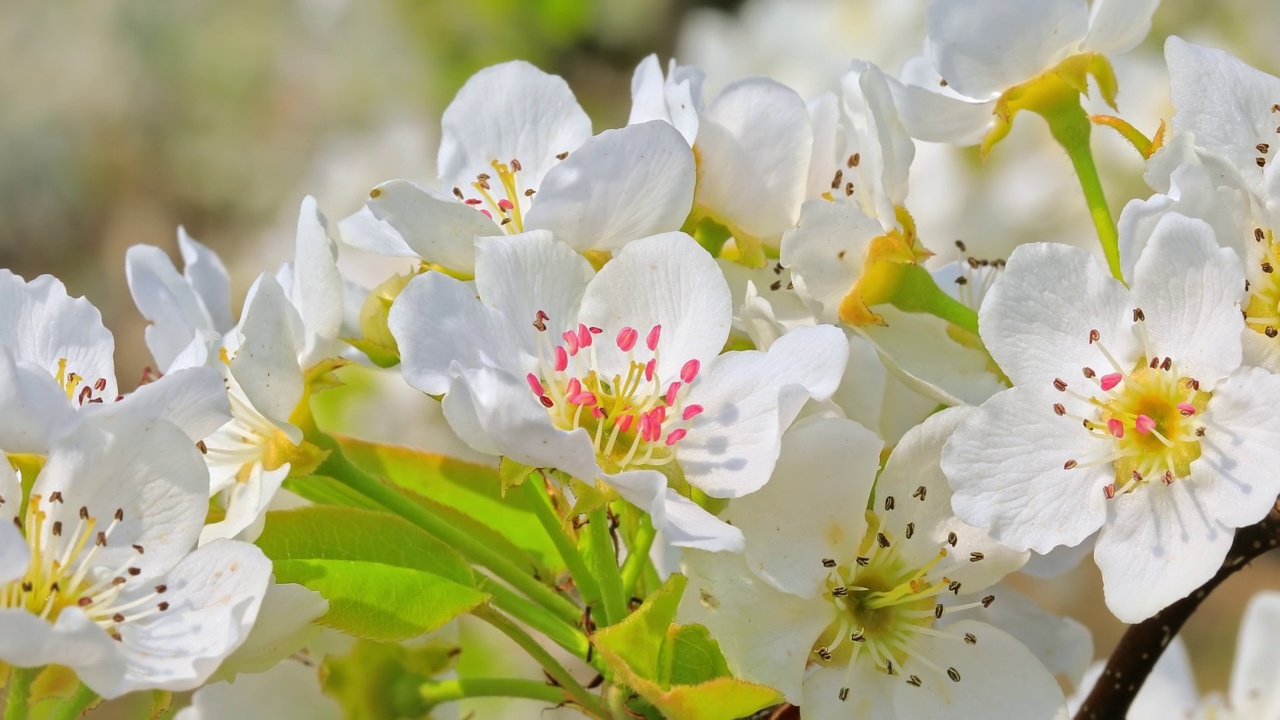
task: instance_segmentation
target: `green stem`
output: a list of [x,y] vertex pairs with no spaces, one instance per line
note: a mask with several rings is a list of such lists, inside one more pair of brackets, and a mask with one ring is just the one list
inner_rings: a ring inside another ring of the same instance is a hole
[[1110,271],[1117,280],[1124,282],[1120,263],[1118,232],[1107,203],[1090,145],[1091,123],[1076,97],[1074,107],[1056,108],[1053,112],[1041,113],[1048,123],[1051,134],[1067,153],[1076,172]]
[[475,616],[489,623],[509,637],[544,668],[548,674],[571,700],[580,706],[585,713],[596,718],[608,718],[598,699],[588,691],[553,657],[540,644],[504,615],[488,607],[482,607],[472,612]]
[[69,698],[58,703],[48,716],[47,720],[74,720],[78,718],[99,700],[99,696],[84,684],[80,683],[73,695]]
[[504,697],[523,698],[557,704],[565,700],[566,694],[563,689],[538,681],[510,678],[459,678],[450,680],[428,682],[420,687],[419,694],[429,708],[445,703],[471,697]]
[[35,679],[42,672],[43,667],[26,668],[22,667],[12,667],[10,673],[8,688],[8,695],[4,717],[10,720],[24,720],[28,717],[31,686]]
[[616,559],[615,548],[609,529],[609,520],[603,507],[590,512],[588,516],[589,522],[587,526],[590,549],[590,557],[595,567],[595,577],[600,584],[603,615],[602,627],[611,625],[622,620],[628,614],[622,579]]
[[952,297],[940,288],[929,272],[921,265],[910,265],[903,267],[890,302],[903,311],[931,314],[977,336],[978,332],[978,314],[971,308]]
[[359,468],[346,459],[336,441],[323,433],[307,438],[330,453],[315,473],[333,478],[441,540],[461,553],[470,561],[485,568],[523,593],[536,603],[546,608],[562,620],[572,625],[578,621],[581,613],[577,607],[487,545],[451,525]]
[[600,600],[600,590],[595,578],[588,570],[586,562],[573,541],[565,530],[563,520],[555,510],[546,489],[545,480],[540,473],[534,473],[522,483],[522,487],[535,514],[566,564],[582,598],[584,605],[596,605]]
[[647,516],[640,516],[639,524],[628,548],[628,555],[623,564],[621,575],[624,598],[636,595],[637,584],[645,567],[649,564],[649,553],[656,535],[656,531]]
[[[490,594],[494,605],[550,640],[576,657],[585,661],[592,655],[589,638],[575,626],[568,625],[542,607],[527,600],[500,583],[481,577],[477,579],[477,588]],[[598,664],[599,660],[592,658],[592,664]]]

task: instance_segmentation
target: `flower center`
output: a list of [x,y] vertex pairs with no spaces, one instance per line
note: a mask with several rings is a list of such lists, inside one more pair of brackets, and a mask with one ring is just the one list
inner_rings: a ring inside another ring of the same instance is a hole
[[[1092,383],[1087,394],[1072,389],[1060,378],[1053,381],[1055,389],[1087,403],[1091,407],[1082,414],[1070,413],[1063,403],[1052,406],[1057,415],[1076,419],[1093,436],[1110,441],[1111,451],[1103,457],[1085,462],[1067,461],[1064,468],[1092,467],[1109,463],[1114,467],[1115,481],[1103,489],[1107,498],[1130,492],[1157,478],[1167,485],[1190,474],[1190,464],[1202,455],[1200,441],[1205,429],[1195,418],[1206,410],[1212,393],[1201,390],[1199,380],[1181,374],[1172,358],[1143,357],[1130,369],[1124,370],[1102,343],[1097,330],[1092,330],[1088,341],[1097,347],[1112,366],[1113,372],[1100,376],[1090,367],[1082,368],[1083,375]],[[1140,329],[1144,318],[1140,309],[1133,313]]]
[[72,371],[68,371],[68,358],[59,358],[57,371],[54,376],[55,381],[62,387],[66,394],[68,399],[81,406],[90,403],[102,403],[105,399],[101,394],[106,390],[107,382],[105,378],[98,378],[91,384],[86,382],[86,378]]
[[531,390],[547,410],[554,425],[563,430],[585,429],[591,437],[601,469],[613,475],[627,468],[664,465],[674,460],[673,448],[687,434],[690,421],[704,410],[700,405],[685,403],[689,388],[700,372],[700,361],[692,358],[684,363],[677,379],[662,380],[657,372],[662,326],[654,325],[645,336],[643,349],[639,348],[640,331],[627,325],[616,334],[615,345],[628,356],[627,372],[608,376],[598,369],[595,341],[604,329],[579,324],[577,329],[563,332],[560,343],[547,343],[545,312],[539,311],[534,323],[542,346],[538,373],[529,373],[526,378]]
[[[494,160],[490,163],[495,175],[480,172],[465,193],[461,187],[453,187],[454,196],[496,222],[511,235],[523,232],[523,215],[537,190],[530,187],[522,189],[518,178],[523,166],[519,160],[513,158],[508,164]],[[527,206],[522,208],[522,201]]]
[[[831,558],[821,560],[830,573],[826,585],[827,598],[838,607],[837,621],[820,635],[813,650],[818,662],[829,666],[846,664],[848,671],[839,699],[846,700],[856,663],[868,663],[889,675],[905,675],[905,682],[919,688],[925,681],[916,671],[957,682],[962,678],[955,667],[942,668],[920,652],[916,641],[923,636],[960,640],[973,646],[978,640],[972,633],[959,635],[934,627],[945,614],[991,605],[995,598],[990,594],[977,601],[955,605],[944,604],[939,598],[949,592],[959,596],[962,584],[946,576],[946,569],[954,566],[959,539],[953,532],[924,566],[913,565],[899,550],[916,535],[913,523],[907,522],[900,533],[891,533],[885,522],[895,505],[894,497],[887,497],[883,515],[868,511],[869,530],[853,563],[843,564]],[[926,489],[922,486],[913,497],[923,501]],[[969,561],[982,561],[981,553],[970,553]]]
[[[98,529],[103,518],[95,517],[87,507],[80,507],[75,527],[65,527],[63,521],[50,520],[42,495],[31,495],[24,521],[14,520],[24,534],[31,549],[31,560],[24,576],[0,586],[0,608],[23,609],[52,623],[65,608],[76,606],[115,639],[121,640],[120,627],[133,621],[167,610],[169,602],[152,602],[167,590],[166,585],[157,585],[152,592],[129,598],[122,596],[131,579],[141,574],[141,569],[134,564],[144,554],[144,547],[135,544],[128,560],[113,570],[94,566],[93,561],[100,550],[107,547],[112,534],[124,519],[123,509],[116,508],[105,528]],[[49,506],[64,504],[62,491],[55,491],[46,499]]]

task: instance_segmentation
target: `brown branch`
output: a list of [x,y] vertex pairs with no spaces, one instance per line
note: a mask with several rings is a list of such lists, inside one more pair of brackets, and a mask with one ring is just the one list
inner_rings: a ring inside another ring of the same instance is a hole
[[1128,628],[1106,664],[1105,669],[1076,715],[1074,720],[1105,720],[1125,717],[1135,697],[1166,647],[1208,595],[1229,577],[1255,558],[1280,545],[1280,501],[1264,519],[1258,523],[1238,530],[1224,562],[1216,575],[1190,595],[1174,603],[1151,618]]

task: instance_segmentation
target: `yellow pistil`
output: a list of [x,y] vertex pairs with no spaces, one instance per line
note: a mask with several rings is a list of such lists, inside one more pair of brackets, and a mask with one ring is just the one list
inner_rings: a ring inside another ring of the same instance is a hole
[[1194,379],[1178,377],[1171,369],[1152,368],[1145,358],[1111,393],[1094,400],[1099,407],[1097,429],[1109,432],[1114,437],[1119,457],[1114,462],[1116,485],[1123,490],[1139,477],[1154,480],[1171,471],[1173,479],[1190,476],[1190,464],[1201,456],[1201,446],[1196,432],[1200,425],[1197,416],[1206,410],[1211,393],[1200,390]]

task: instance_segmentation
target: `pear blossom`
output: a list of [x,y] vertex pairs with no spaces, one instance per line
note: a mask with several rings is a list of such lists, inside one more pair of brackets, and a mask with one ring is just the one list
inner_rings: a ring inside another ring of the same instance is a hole
[[1265,370],[1241,366],[1243,272],[1235,254],[1218,246],[1207,223],[1171,214],[1161,220],[1135,268],[1130,292],[1084,250],[1050,244],[1023,245],[1014,251],[1003,276],[989,292],[979,315],[983,341],[1014,386],[989,399],[958,430],[944,451],[943,466],[955,492],[953,503],[958,516],[1010,547],[1046,553],[1056,547],[1077,545],[1097,531],[1094,558],[1102,573],[1107,605],[1124,622],[1139,622],[1192,591],[1216,573],[1237,528],[1262,519],[1280,491],[1268,458],[1280,442],[1280,422],[1270,410],[1280,398],[1280,379]]
[[973,145],[987,137],[987,145],[1006,131],[1019,102],[1034,92],[1037,81],[1058,73],[1074,84],[1087,82],[1085,72],[1098,77],[1105,99],[1113,101],[1115,77],[1104,56],[1126,52],[1138,44],[1149,31],[1158,0],[1095,0],[1089,5],[1083,0],[1028,0],[1012,3],[996,0],[933,0],[927,11],[927,34],[923,54],[905,63],[895,88],[904,123],[913,137],[925,141]]
[[186,690],[199,686],[249,633],[266,587],[271,565],[259,549],[244,542],[222,541],[191,551],[205,518],[208,480],[204,462],[185,434],[171,423],[122,414],[90,418],[55,440],[25,502],[16,472],[0,472],[0,634],[0,661],[22,667],[56,664],[69,667],[97,694],[109,698],[140,689]]
[[690,578],[680,617],[707,625],[720,645],[732,669],[742,677],[776,687],[808,717],[1007,717],[1066,718],[1066,705],[1057,683],[1032,653],[1015,638],[983,621],[987,609],[1001,601],[989,588],[1024,562],[1028,554],[1006,549],[950,514],[948,486],[937,463],[944,442],[971,408],[943,410],[904,436],[876,481],[881,443],[871,432],[847,419],[819,419],[794,427],[785,435],[776,477],[758,493],[733,501],[725,515],[747,538],[743,556],[689,551],[683,565]]
[[686,65],[678,65],[673,57],[669,64],[668,71],[664,76],[656,55],[650,54],[638,64],[633,74],[631,89],[632,106],[628,120],[628,126],[654,120],[662,120],[674,126],[691,147],[695,142],[699,125],[699,116],[703,109],[702,94],[704,75],[699,68]]
[[655,120],[592,135],[591,122],[564,81],[524,62],[516,61],[485,68],[470,78],[444,112],[438,162],[440,191],[406,180],[392,180],[373,188],[364,210],[342,222],[341,235],[348,244],[381,253],[418,258],[468,276],[474,267],[473,238],[548,229],[580,252],[614,252],[631,240],[680,227],[689,213],[695,177],[694,159],[687,142],[669,123]]
[[214,683],[199,689],[192,696],[192,705],[177,712],[174,720],[215,720],[232,717],[268,717],[278,720],[337,720],[343,716],[338,702],[322,693],[318,669],[297,661],[284,661],[261,673],[241,676],[232,682]]
[[424,393],[443,396],[444,416],[461,438],[478,451],[502,455],[525,465],[558,469],[585,482],[604,481],[628,501],[648,512],[674,545],[721,548],[738,546],[741,535],[671,488],[669,480],[687,483],[714,497],[737,497],[756,490],[769,479],[781,435],[807,397],[829,398],[844,367],[847,346],[839,329],[828,327],[798,329],[775,342],[768,352],[721,352],[730,328],[730,293],[714,260],[686,234],[669,233],[631,242],[596,274],[585,259],[543,230],[514,237],[477,239],[475,287],[434,271],[413,279],[393,305],[388,322],[402,350],[402,369],[407,382]]

